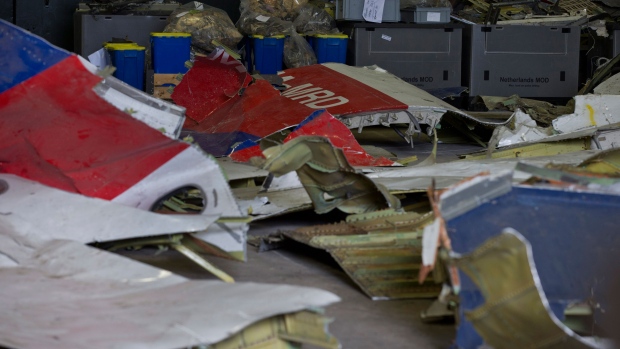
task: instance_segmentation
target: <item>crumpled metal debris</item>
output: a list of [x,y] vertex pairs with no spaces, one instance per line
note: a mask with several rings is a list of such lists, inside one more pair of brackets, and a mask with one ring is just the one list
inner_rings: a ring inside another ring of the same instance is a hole
[[[534,165],[543,166],[553,162],[559,164],[576,165],[599,152],[594,150],[583,150],[574,152],[548,156],[539,156],[524,158],[502,158],[496,159],[462,160],[435,164],[427,166],[412,166],[396,168],[392,168],[388,171],[377,171],[366,174],[372,180],[385,186],[391,191],[407,192],[424,191],[435,181],[436,189],[445,189],[461,181],[484,172],[488,172],[495,175],[514,170],[518,162],[523,162]],[[516,171],[513,179],[516,183],[525,180],[530,176]]]
[[[328,112],[324,110],[320,110],[314,112],[304,120],[289,134],[282,140],[283,144],[299,136],[319,136],[327,138],[334,146],[342,149],[350,165],[355,166],[399,166],[401,165],[384,157],[374,157],[367,153],[365,149],[357,142],[350,130]],[[228,156],[236,161],[245,162],[249,161],[252,156],[263,156],[258,142],[252,141],[247,141],[235,147],[234,152]]]
[[[465,120],[471,125],[487,128],[492,128],[505,124],[506,120],[483,120],[476,118],[457,108],[406,82],[378,67],[351,67],[344,64],[328,63],[284,70],[278,73],[286,89],[281,93],[266,80],[259,79],[248,85],[243,81],[249,76],[241,64],[230,57],[210,55],[208,64],[200,64],[198,69],[192,68],[176,88],[172,96],[176,103],[187,108],[189,119],[185,125],[186,131],[201,147],[214,156],[226,156],[245,142],[258,142],[267,137],[300,124],[316,110],[325,110],[341,121],[347,128],[361,132],[364,127],[379,125],[388,127],[405,124],[409,127],[398,135],[412,144],[413,137],[423,132],[422,124],[430,126],[425,130],[430,135],[435,127],[446,113]],[[221,79],[223,85],[233,87],[224,91],[217,79]],[[270,123],[262,122],[269,117]]]
[[437,296],[442,288],[441,284],[446,278],[442,268],[438,268],[433,274],[433,278],[423,283],[418,283],[416,276],[421,266],[422,227],[431,222],[433,218],[433,213],[420,214],[413,212],[399,212],[389,209],[363,214],[349,215],[344,222],[299,228],[293,231],[283,231],[282,234],[294,240],[328,251],[351,278],[372,300],[389,299],[428,298]]
[[[568,304],[588,303],[594,321],[600,321],[610,309],[610,295],[607,288],[612,279],[609,264],[620,249],[615,233],[618,222],[613,213],[620,207],[620,196],[610,188],[593,190],[582,185],[576,185],[571,176],[549,180],[534,181],[529,184],[513,185],[510,173],[500,176],[480,176],[456,186],[441,194],[440,207],[450,241],[443,252],[451,250],[461,254],[468,254],[477,249],[488,239],[494,237],[505,228],[512,228],[522,233],[531,244],[531,256],[536,262],[536,272],[532,271],[534,277],[538,277],[550,308],[556,318],[562,321]],[[486,299],[497,300],[491,293],[500,290],[497,297],[501,298],[504,280],[495,284],[485,281],[476,286],[466,274],[449,272],[451,288],[459,297],[459,324],[456,338],[457,348],[474,349],[484,344],[480,334],[492,334],[503,327],[503,321],[494,321],[491,327],[485,325],[479,334],[464,315],[483,305]],[[510,266],[490,263],[498,268],[509,268],[512,273],[502,274],[505,279],[522,268],[521,263],[511,262]],[[502,347],[510,347],[515,332],[512,328],[501,335],[505,337]],[[430,252],[432,261],[439,245],[425,243],[423,255]],[[591,329],[589,335],[604,336],[597,327]],[[527,332],[517,332],[522,337],[518,340],[538,340],[526,336]],[[520,323],[533,322],[527,313]],[[472,274],[473,282],[479,281],[482,276]],[[504,316],[502,311],[487,316]],[[604,343],[596,342],[594,347],[604,347]],[[531,309],[526,304],[514,308]],[[510,287],[507,291],[516,292],[515,287]],[[498,309],[504,305],[496,302]]]
[[[28,32],[5,21],[0,21],[0,40],[6,52],[0,58],[0,66],[6,67],[5,78],[0,81],[0,162],[0,172],[14,174],[58,189],[102,199],[149,211],[167,196],[183,188],[192,187],[200,190],[204,199],[202,214],[219,217],[208,233],[199,233],[201,238],[239,259],[245,259],[245,236],[248,228],[246,215],[241,211],[216,160],[190,144],[173,139],[183,118],[180,108],[169,108],[140,93],[132,93],[130,88],[115,88],[119,84],[112,79],[106,80],[97,74],[96,68],[76,55],[57,48]],[[120,110],[121,105],[137,107]]]
[[494,131],[493,138],[497,140],[497,146],[501,148],[506,146],[523,145],[538,142],[559,140],[593,136],[598,130],[617,129],[620,124],[620,118],[612,111],[620,106],[620,96],[616,95],[578,95],[574,97],[575,103],[574,113],[560,116],[554,119],[551,126],[545,128],[538,126],[531,116],[519,110],[512,116],[510,122],[514,127],[503,126],[497,127]]
[[315,136],[301,136],[281,145],[268,148],[263,151],[266,160],[256,160],[258,165],[278,177],[292,171],[296,171],[313,203],[316,213],[325,213],[337,208],[344,212],[351,213],[357,213],[370,212],[387,208],[400,209],[400,201],[388,192],[386,188],[372,181],[362,174],[355,171],[349,164],[342,149],[333,147],[329,140]]
[[465,312],[465,316],[488,345],[498,349],[545,348],[571,349],[600,348],[593,340],[587,341],[562,324],[550,309],[535,266],[529,242],[514,229],[505,229],[502,234],[489,239],[468,255],[452,259],[455,265],[465,272],[479,288],[486,302],[481,306]]
[[520,110],[526,113],[541,126],[549,126],[555,118],[559,116],[572,113],[574,110],[574,106],[558,106],[544,101],[522,98],[517,95],[507,97],[485,96],[478,96],[473,99],[472,104],[483,104],[486,109],[490,111],[497,110],[506,110],[514,112]]
[[16,348],[70,348],[83,347],[86,343],[90,348],[143,347],[167,349],[184,347],[207,346],[219,349],[229,349],[233,340],[235,348],[251,348],[251,344],[238,340],[249,336],[274,347],[288,347],[298,343],[309,343],[331,349],[336,349],[341,346],[327,331],[328,320],[319,313],[321,308],[339,300],[336,295],[317,289],[284,285],[232,284],[207,280],[189,280],[166,271],[73,241],[53,238],[54,234],[63,233],[43,228],[26,237],[14,229],[4,215],[0,215],[0,277],[3,286],[0,301],[0,346]]

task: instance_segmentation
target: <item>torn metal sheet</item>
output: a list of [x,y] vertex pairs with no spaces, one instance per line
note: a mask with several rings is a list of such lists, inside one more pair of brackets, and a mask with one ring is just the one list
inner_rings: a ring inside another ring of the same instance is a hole
[[483,175],[474,177],[456,186],[447,189],[439,195],[439,207],[442,216],[445,220],[449,220],[460,215],[511,191],[512,189],[512,183],[513,171],[507,171],[497,175]]
[[278,191],[270,191],[264,192],[257,188],[242,188],[232,189],[238,203],[243,210],[251,215],[254,220],[263,219],[288,213],[310,209],[313,207],[313,203],[307,192],[303,187],[297,188]]
[[560,133],[568,133],[591,128],[603,129],[611,127],[617,128],[620,124],[620,116],[615,112],[620,106],[620,96],[616,95],[584,95],[580,96],[575,96],[575,113],[557,118],[553,122],[553,129]]
[[[415,166],[391,169],[387,171],[377,171],[365,174],[368,178],[387,187],[390,192],[403,192],[426,191],[434,179],[437,189],[444,189],[464,179],[486,172],[493,174],[498,174],[508,171],[513,171],[519,161],[533,165],[544,166],[550,163],[576,165],[599,152],[594,150],[589,150],[551,156],[544,156],[524,158],[488,159],[480,160],[462,160],[425,166]],[[528,174],[516,172],[513,179],[516,183],[529,178]]]
[[[181,135],[190,135],[200,147],[215,156],[224,156],[229,154],[240,144],[247,141],[256,141],[280,131],[297,125],[309,116],[313,111],[285,98],[266,80],[258,80],[244,89],[240,97],[230,101],[214,111],[201,122],[190,129],[184,130]],[[265,122],[266,118],[270,122]]]
[[[261,183],[269,174],[268,172],[257,167],[247,164],[235,162],[231,159],[226,157],[217,158],[218,163],[222,169],[228,181],[231,188],[246,187],[253,187]],[[243,213],[248,211],[242,210]]]
[[590,147],[593,149],[599,149],[603,150],[620,148],[620,128],[617,129],[598,131],[591,137],[591,143]]
[[[247,141],[254,142],[300,123],[315,111],[324,109],[341,120],[348,128],[360,131],[366,126],[375,125],[410,124],[406,136],[408,140],[414,135],[421,132],[420,123],[434,127],[445,113],[449,112],[483,126],[492,128],[504,124],[505,120],[499,121],[479,120],[441,100],[381,69],[352,67],[343,64],[327,63],[325,64],[289,69],[279,73],[287,89],[281,93],[265,80],[257,80],[215,109],[208,107],[209,115],[195,119],[196,124],[185,124],[187,130],[182,134],[191,135],[201,147],[217,157],[230,154],[235,147]],[[195,72],[195,82],[204,82],[202,88],[209,88],[218,82],[210,83],[210,70],[217,70],[218,74],[228,70],[235,76],[234,64],[229,66],[215,59],[215,65]],[[186,98],[174,100],[179,104],[188,108],[187,114],[191,119],[194,109],[200,114],[202,109],[194,106],[204,102],[198,95],[179,90],[179,96]]]
[[537,126],[536,122],[528,115],[521,111],[517,111],[509,121],[514,124],[514,128],[502,126],[495,129],[493,137],[497,139],[497,146],[501,147],[545,141],[555,141],[564,139],[577,138],[594,135],[596,131],[601,130],[618,128],[620,124],[620,117],[613,112],[620,106],[620,95],[592,95],[575,95],[575,109],[574,113],[557,117],[552,122],[552,126],[544,128]]
[[[229,236],[221,236],[212,230],[220,224],[220,215],[176,215],[158,214],[108,201],[66,192],[12,175],[0,174],[0,185],[3,189],[0,204],[0,213],[7,216],[5,220],[13,226],[22,236],[32,236],[48,229],[56,233],[48,238],[64,239],[88,243],[102,242],[140,238],[141,242],[134,239],[133,245],[167,245],[180,250],[187,256],[208,270],[217,274],[225,275],[209,265],[203,258],[196,256],[192,249],[188,251],[184,243],[176,243],[173,234],[194,233],[196,237],[213,245],[207,251],[217,250],[219,255],[232,256],[245,261],[245,235],[239,236],[231,244]],[[230,236],[236,232],[229,232]]]
[[[373,172],[365,173],[366,177],[383,186],[392,194],[397,193],[425,192],[434,180],[437,189],[444,189],[465,179],[486,172],[497,175],[505,172],[514,170],[518,162],[539,166],[544,166],[551,164],[577,165],[600,152],[595,150],[589,150],[549,156],[542,156],[523,158],[510,158],[454,161],[446,163],[431,164],[426,166],[414,166],[386,169],[378,168],[373,168]],[[259,188],[242,188],[232,189],[238,202],[245,210],[251,206],[254,219],[263,219],[275,215],[306,209],[312,205],[312,201],[303,188],[294,186],[274,191],[263,191]],[[530,174],[517,171],[513,177],[513,182],[520,182],[529,178]]]
[[[120,110],[143,122],[171,138],[176,139],[179,137],[185,118],[185,108],[176,105],[149,95],[124,83],[113,76],[107,76],[101,83],[95,86],[93,90],[102,98]],[[88,68],[89,63],[83,60],[82,63]]]
[[[180,189],[191,187],[201,190],[204,197],[203,214],[241,220],[245,218],[238,206],[215,159],[190,144],[171,139],[159,131],[132,117],[102,97],[100,93],[116,91],[113,84],[99,87],[103,79],[92,72],[92,66],[85,66],[83,59],[55,47],[24,30],[2,21],[0,25],[0,42],[5,43],[5,54],[0,57],[0,66],[7,67],[0,90],[0,172],[13,174],[70,192],[103,199],[150,211],[162,199]],[[247,223],[228,227],[241,237],[240,241],[222,240],[222,249],[244,256]],[[127,103],[133,104],[141,101],[139,96]],[[114,94],[111,99],[118,101],[119,94]]]
[[256,349],[260,348],[279,349],[284,349],[295,348],[299,345],[305,344],[328,349],[340,349],[341,345],[336,338],[332,336],[326,331],[327,327],[331,320],[326,318],[318,312],[314,310],[308,310],[294,313],[281,315],[264,320],[254,324],[228,339],[210,346],[209,349]]
[[[550,138],[554,135],[552,127],[541,127],[537,125],[536,121],[527,114],[519,109],[510,118],[511,123],[510,126],[502,126],[495,129],[492,138],[497,141],[497,146],[501,148],[502,147],[518,145],[522,145],[522,143],[526,143],[538,142],[546,138]],[[588,133],[581,135],[583,136],[589,136],[594,132]]]
[[411,124],[413,136],[415,124],[425,124],[434,128],[447,111],[488,127],[497,127],[505,122],[492,122],[479,120],[422,90],[403,81],[394,75],[378,67],[356,67],[335,63],[323,64],[285,70],[279,73],[287,87],[282,95],[307,107],[318,109],[325,109],[338,118],[349,128],[361,130],[366,126],[379,125],[388,126],[392,124]]
[[[487,158],[497,159],[502,158],[523,158],[541,156],[551,156],[566,153],[570,153],[592,149],[599,149],[596,145],[592,146],[590,138],[578,138],[554,142],[550,142],[538,143],[521,146],[511,147],[507,147],[489,152],[489,150],[463,155],[462,158],[469,160],[479,160]],[[607,140],[603,135],[603,141]]]
[[607,174],[612,176],[616,176],[620,175],[620,149],[613,149],[611,150],[603,151],[585,160],[579,164],[579,168],[585,169],[588,171],[595,173]]
[[[339,300],[337,296],[319,289],[282,285],[266,285],[247,283],[229,284],[217,281],[189,280],[166,271],[73,241],[48,239],[40,240],[41,236],[54,236],[57,232],[50,230],[39,231],[31,237],[20,236],[5,220],[6,216],[0,216],[0,256],[5,257],[0,267],[0,277],[3,295],[0,299],[0,346],[15,348],[81,348],[87,343],[90,348],[160,348],[165,349],[207,346],[222,349],[230,348],[230,339],[247,338],[263,339],[286,348],[303,342],[335,349],[340,348],[337,342],[327,331],[327,320],[316,311]],[[235,348],[255,348],[249,342],[236,342]],[[265,321],[273,326],[271,330],[265,328]]]
[[508,97],[486,96],[478,96],[473,99],[472,104],[477,104],[481,103],[489,110],[508,110],[514,112],[521,110],[543,126],[547,126],[551,124],[552,120],[559,116],[573,113],[574,110],[572,106],[558,106],[544,101],[522,98],[517,95]]
[[[475,195],[467,195],[455,189],[453,199],[447,194],[442,195],[441,212],[446,215],[446,226],[453,251],[462,254],[470,253],[506,228],[510,227],[522,233],[532,246],[532,256],[536,263],[537,273],[551,310],[561,322],[564,317],[564,310],[568,304],[586,301],[597,306],[593,308],[594,319],[598,319],[608,310],[609,296],[607,286],[611,279],[608,267],[620,250],[620,242],[617,238],[617,226],[620,222],[616,213],[620,207],[620,195],[578,189],[574,190],[556,187],[535,187],[523,185],[512,185],[510,191],[500,195],[495,194],[482,201]],[[461,320],[457,332],[457,348],[474,349],[484,342],[464,315],[484,304],[486,297],[467,275],[459,272],[457,289],[460,297],[459,316]],[[477,192],[478,196],[487,194],[490,178],[467,186],[467,190]],[[498,184],[504,183],[505,188],[510,182],[508,178],[496,178]]]
[[604,347],[592,341],[588,342],[564,325],[551,310],[534,263],[531,244],[515,230],[508,228],[500,235],[491,238],[468,255],[456,258],[455,264],[468,275],[483,295],[485,303],[479,307],[465,312],[465,316],[487,344],[495,348],[517,349],[524,348],[562,348],[571,349]]
[[168,215],[155,213],[96,198],[92,198],[52,188],[14,175],[0,174],[0,184],[3,188],[0,198],[0,211],[4,221],[13,226],[20,235],[30,238],[42,233],[47,234],[46,238],[73,240],[85,243],[118,240],[134,237],[196,232],[205,230],[219,218],[219,214],[191,215]]
[[[327,111],[321,110],[313,113],[299,124],[283,141],[285,143],[299,136],[320,136],[329,139],[334,146],[342,149],[349,163],[353,166],[400,166],[400,164],[383,157],[376,158],[367,153],[356,140],[353,135],[341,122],[337,120]],[[255,142],[249,141],[238,146],[233,153],[229,155],[234,161],[247,162],[260,151],[260,146]]]
[[263,151],[265,158],[259,166],[277,176],[296,171],[313,203],[316,213],[325,213],[337,208],[344,212],[351,213],[358,213],[369,212],[387,208],[400,209],[400,201],[389,193],[384,187],[376,184],[362,174],[355,171],[349,164],[341,148],[336,148],[325,138],[313,136],[299,136],[282,145],[269,148]]
[[620,178],[606,175],[597,175],[591,172],[563,169],[542,168],[530,165],[519,163],[516,168],[516,170],[529,173],[539,179],[550,181],[553,185],[562,186],[575,190],[586,189],[592,191],[600,191],[606,193],[620,193]]
[[432,221],[432,213],[422,215],[411,212],[397,212],[393,210],[382,210],[364,214],[349,215],[346,221],[334,224],[305,227],[290,231],[281,232],[286,236],[308,245],[328,251],[354,282],[373,300],[392,299],[425,298],[436,297],[440,292],[445,275],[440,267],[433,275],[433,278],[421,284],[417,281],[417,275],[421,266],[422,227]]
[[196,56],[192,67],[183,77],[180,83],[175,87],[171,97],[175,103],[185,107],[188,119],[183,127],[193,129],[226,103],[233,103],[239,99],[244,90],[250,83],[252,79],[242,63],[232,57],[222,48],[218,47],[206,57]]
[[[4,52],[0,65],[4,67],[3,81],[0,85],[0,93],[17,86],[22,83],[72,56],[78,57],[84,68],[94,74],[108,75],[105,71],[97,71],[96,67],[81,57],[73,55],[66,51],[60,49],[18,27],[14,26],[3,20],[0,24],[0,40],[3,44]],[[184,115],[185,109],[167,102],[157,99],[127,85],[112,76],[105,76],[101,82],[95,86],[89,85],[98,96],[125,113],[146,124],[172,138],[176,138],[179,134],[185,117]],[[54,77],[59,84],[65,79],[70,78],[71,74],[67,76]],[[67,97],[79,98],[80,94]],[[87,79],[81,79],[81,83],[87,82]]]

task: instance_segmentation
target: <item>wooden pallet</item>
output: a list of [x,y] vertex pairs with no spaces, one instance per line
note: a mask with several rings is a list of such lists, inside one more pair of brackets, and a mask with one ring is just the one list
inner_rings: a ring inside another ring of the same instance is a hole
[[153,96],[158,97],[156,98],[171,100],[171,95],[175,87],[179,84],[183,77],[183,74],[153,74]]

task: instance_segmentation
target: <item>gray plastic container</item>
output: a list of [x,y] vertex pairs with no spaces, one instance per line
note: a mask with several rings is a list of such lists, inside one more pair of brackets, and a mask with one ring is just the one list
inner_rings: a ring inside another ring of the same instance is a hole
[[451,9],[448,7],[414,7],[414,8],[401,9],[401,21],[411,23],[450,23],[450,15]]
[[86,11],[76,11],[74,14],[74,40],[75,52],[81,56],[86,57],[91,54],[102,48],[102,44],[109,41],[113,38],[125,38],[136,43],[141,46],[150,47],[150,32],[162,32],[167,23],[168,16],[177,6],[169,6],[168,11],[162,11],[160,15],[121,15],[101,14],[93,15]]
[[440,88],[463,86],[461,79],[462,53],[462,37],[465,26],[458,24],[445,24],[441,25],[396,23],[392,24],[351,23],[340,27],[350,38],[347,51],[347,64],[357,66],[377,65],[413,85],[426,90]]
[[[335,13],[335,20],[360,21],[364,21],[363,14],[364,4],[364,0],[336,0]],[[400,22],[400,0],[385,0],[382,18],[382,22]]]
[[470,97],[478,95],[507,96],[516,94],[522,97],[545,98],[566,98],[574,96],[578,92],[579,69],[580,28],[576,26],[562,27],[515,25],[493,25],[489,26],[473,25],[466,32],[464,44],[465,56],[464,77],[468,84]]

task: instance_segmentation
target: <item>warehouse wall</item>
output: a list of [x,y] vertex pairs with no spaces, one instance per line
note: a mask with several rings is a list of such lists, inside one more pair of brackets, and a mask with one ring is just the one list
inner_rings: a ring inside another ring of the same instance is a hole
[[14,23],[49,41],[53,44],[73,52],[73,15],[80,0],[18,0],[15,5],[15,19]]
[[[0,0],[0,18],[10,21],[42,37],[55,45],[74,52],[73,15],[79,3],[87,1],[80,0]],[[205,4],[223,9],[228,13],[234,23],[239,19],[239,10],[240,0],[201,0]],[[184,3],[190,2],[189,0],[180,1]]]
[[[201,0],[201,2],[214,7],[220,8],[227,12],[234,24],[239,18],[240,14],[239,10],[240,4],[240,0]],[[183,0],[182,3],[187,3],[193,0]]]
[[0,1],[0,19],[2,19],[8,21],[12,23],[14,22],[14,4],[17,0],[2,0],[4,1]]

